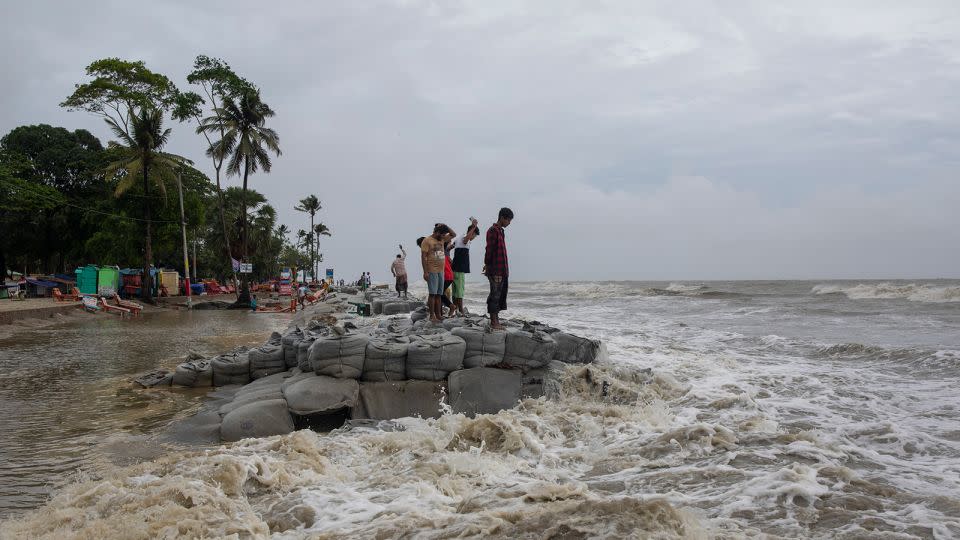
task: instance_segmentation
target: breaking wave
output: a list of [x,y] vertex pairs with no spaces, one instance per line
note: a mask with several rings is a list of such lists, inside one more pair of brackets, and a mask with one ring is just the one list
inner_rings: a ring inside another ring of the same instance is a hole
[[585,300],[594,299],[606,299],[628,297],[646,297],[667,296],[690,297],[732,297],[745,296],[741,293],[713,290],[704,285],[689,285],[681,283],[671,283],[664,287],[644,287],[626,282],[569,282],[552,281],[533,284],[528,289],[544,296],[559,296]]
[[811,292],[818,295],[831,294],[843,294],[852,299],[906,299],[911,301],[936,303],[945,302],[960,302],[960,286],[944,286],[940,287],[927,284],[896,284],[887,282],[876,284],[858,284],[854,286],[823,284],[814,286]]

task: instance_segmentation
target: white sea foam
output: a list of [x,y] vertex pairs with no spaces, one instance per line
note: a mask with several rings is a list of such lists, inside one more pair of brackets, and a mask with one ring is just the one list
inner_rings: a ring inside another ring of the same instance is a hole
[[822,284],[814,286],[811,292],[815,294],[843,294],[852,299],[906,299],[911,301],[936,303],[943,302],[960,302],[960,286],[939,286],[921,283],[899,284],[888,283],[874,284],[860,284],[852,286],[829,284]]

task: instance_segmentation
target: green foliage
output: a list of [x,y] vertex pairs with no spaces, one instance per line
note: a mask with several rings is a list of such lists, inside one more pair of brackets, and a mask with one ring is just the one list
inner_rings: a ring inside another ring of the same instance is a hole
[[142,61],[129,61],[116,58],[105,58],[91,63],[86,69],[86,74],[94,79],[89,82],[76,85],[75,91],[60,105],[71,110],[82,110],[100,115],[111,116],[115,113],[117,122],[126,125],[119,120],[127,111],[148,108],[164,110],[172,106],[178,94],[176,87],[167,77],[149,70]]
[[0,148],[10,152],[15,152],[27,160],[28,165],[22,174],[23,178],[52,187],[65,192],[78,193],[90,187],[97,179],[96,169],[101,165],[100,159],[103,148],[99,140],[86,130],[78,130],[71,132],[63,128],[42,124],[30,126],[21,126],[14,129],[0,140]]
[[251,87],[246,89],[237,96],[225,96],[222,106],[215,111],[216,115],[205,118],[198,131],[222,134],[221,139],[214,143],[208,151],[208,155],[229,158],[227,169],[228,175],[248,175],[262,170],[269,174],[272,164],[268,150],[278,156],[282,153],[279,147],[279,136],[273,129],[265,127],[266,119],[275,116],[274,111],[265,103],[261,101],[259,91]]

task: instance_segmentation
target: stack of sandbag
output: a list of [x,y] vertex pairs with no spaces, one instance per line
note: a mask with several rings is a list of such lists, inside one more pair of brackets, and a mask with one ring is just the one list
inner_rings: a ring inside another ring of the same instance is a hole
[[499,364],[504,361],[506,333],[501,331],[493,332],[481,326],[462,326],[451,331],[452,334],[465,340],[466,346],[463,364],[465,368],[484,367]]
[[552,360],[556,349],[556,343],[550,335],[538,330],[531,332],[509,328],[506,333],[504,363],[510,366],[526,370],[545,366]]
[[282,337],[282,341],[283,357],[285,365],[288,368],[296,367],[298,363],[297,355],[298,351],[298,345],[304,336],[304,332],[298,328],[294,328],[294,329]]
[[246,384],[250,382],[250,364],[247,352],[243,351],[235,351],[235,352],[222,355],[215,357],[211,360],[211,365],[213,373],[213,386],[222,386],[236,384]]
[[409,317],[401,317],[397,318],[385,319],[378,324],[379,329],[383,330],[389,333],[403,333],[411,329],[413,323]]
[[249,351],[250,371],[251,379],[257,379],[281,372],[286,371],[286,365],[284,359],[284,351],[281,344],[273,344],[269,342],[262,346],[254,348]]
[[177,366],[172,378],[172,385],[191,387],[208,387],[213,385],[213,372],[211,362],[200,355],[195,354],[191,354],[187,361]]
[[411,336],[411,342],[408,348],[406,374],[408,379],[413,379],[433,381],[445,380],[451,371],[462,369],[466,344],[462,338],[445,332],[443,333],[417,336]]
[[383,314],[383,309],[386,302],[387,304],[387,300],[382,298],[378,298],[371,302],[372,313],[375,315],[379,315]]
[[367,345],[362,377],[366,381],[397,381],[406,379],[406,363],[408,347],[410,342],[409,338],[398,336],[379,336],[371,338]]
[[278,346],[282,344],[282,335],[276,331],[272,332],[265,344],[274,345],[278,345]]
[[340,333],[332,333],[331,335],[319,338],[312,344],[309,350],[309,360],[310,368],[319,375],[323,375],[340,378],[358,379],[362,375],[367,344],[370,338],[366,335],[357,333],[346,333],[341,328]]

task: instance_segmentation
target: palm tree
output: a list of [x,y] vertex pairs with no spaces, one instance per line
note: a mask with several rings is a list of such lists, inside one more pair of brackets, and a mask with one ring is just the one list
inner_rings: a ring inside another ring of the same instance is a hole
[[[313,232],[309,232],[302,229],[299,229],[297,233],[298,242],[296,247],[303,249],[312,249],[314,236]],[[304,269],[304,280],[306,280],[306,276],[307,272]],[[312,255],[312,252],[308,252],[307,259]]]
[[162,149],[168,140],[172,129],[163,129],[163,112],[158,109],[145,107],[136,112],[129,110],[130,133],[114,120],[110,118],[105,120],[120,142],[112,141],[107,146],[122,153],[121,158],[108,164],[105,170],[106,178],[120,177],[114,195],[119,197],[134,186],[137,182],[142,180],[143,196],[143,220],[145,224],[144,243],[144,265],[141,295],[144,300],[151,301],[152,279],[150,273],[152,258],[152,211],[150,193],[151,184],[155,184],[163,196],[166,196],[165,181],[173,178],[177,169],[186,164],[192,164],[186,158],[163,152]]
[[[316,213],[322,208],[321,203],[315,195],[312,194],[300,200],[298,205],[293,208],[297,211],[304,212],[310,214],[310,231],[314,231],[314,218]],[[315,249],[312,244],[310,247],[310,268],[314,270],[315,264]],[[316,280],[316,275],[314,272],[314,280]]]
[[[321,222],[313,226],[313,235],[315,242],[315,251],[319,254],[319,240],[320,236],[325,236],[330,237],[332,233],[331,232],[326,225]],[[319,264],[319,257],[316,257],[316,266],[314,276],[318,276]]]
[[[273,117],[275,113],[269,106],[261,101],[259,90],[251,87],[243,90],[236,96],[225,96],[220,107],[216,109],[215,115],[205,118],[200,128],[205,132],[222,133],[221,139],[214,143],[211,149],[211,155],[229,157],[227,168],[227,175],[243,175],[243,181],[241,245],[242,247],[241,258],[245,260],[248,256],[248,222],[246,208],[246,195],[249,175],[262,169],[266,173],[270,172],[272,164],[269,154],[270,150],[277,156],[281,155],[278,133],[264,125],[267,118]],[[243,279],[240,294],[237,301],[238,306],[248,305],[250,300],[249,283],[247,279]]]

